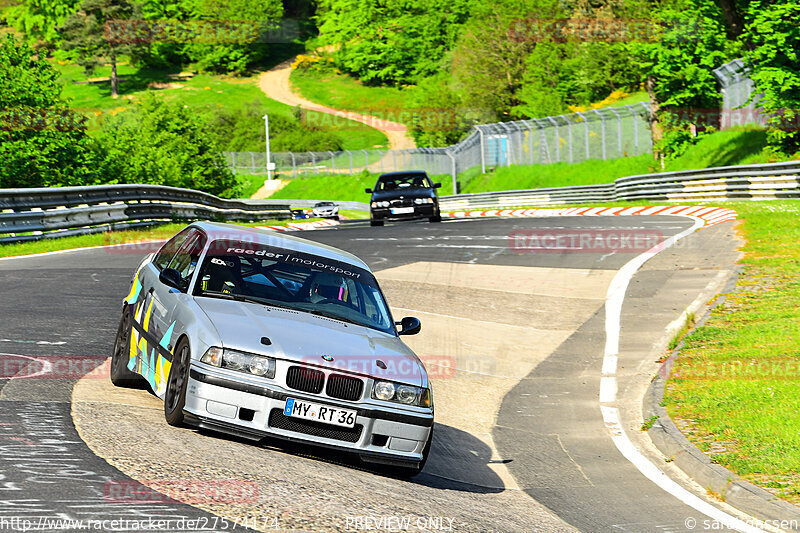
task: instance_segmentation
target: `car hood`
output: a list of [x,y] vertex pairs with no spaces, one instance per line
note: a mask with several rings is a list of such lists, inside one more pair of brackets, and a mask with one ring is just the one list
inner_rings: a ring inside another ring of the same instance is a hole
[[417,188],[413,189],[397,189],[386,191],[373,191],[371,199],[373,201],[379,201],[395,199],[402,197],[409,198],[430,198],[435,196],[433,190],[429,188]]
[[[220,335],[223,347],[255,353],[346,371],[350,371],[418,386],[423,384],[424,369],[416,355],[398,337],[369,328],[316,316],[304,312],[271,307],[264,305],[213,298],[197,297],[196,302],[213,323]],[[268,337],[272,343],[267,346],[261,343],[261,337]],[[379,361],[383,361],[385,369],[381,368]]]

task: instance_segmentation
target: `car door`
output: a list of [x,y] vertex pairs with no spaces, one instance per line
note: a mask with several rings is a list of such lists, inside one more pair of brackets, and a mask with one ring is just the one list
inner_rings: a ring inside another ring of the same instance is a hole
[[170,352],[173,347],[173,333],[175,326],[175,312],[182,295],[188,291],[191,279],[197,267],[199,260],[207,241],[205,233],[196,228],[184,241],[166,267],[179,271],[181,278],[181,289],[171,288],[157,279],[153,286],[153,310],[151,318],[154,335],[158,338],[160,343]]

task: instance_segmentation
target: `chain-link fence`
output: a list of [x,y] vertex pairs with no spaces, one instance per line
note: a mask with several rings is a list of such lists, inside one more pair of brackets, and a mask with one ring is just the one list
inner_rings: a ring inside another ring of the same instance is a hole
[[723,100],[720,121],[720,129],[727,129],[733,126],[748,124],[766,125],[768,115],[764,114],[757,106],[763,94],[754,94],[755,86],[749,75],[750,71],[742,59],[736,59],[721,66],[713,71],[715,76],[720,84]]
[[[565,162],[578,162],[589,159],[609,159],[652,152],[652,147],[649,126],[649,106],[644,103],[597,109],[583,112],[544,118],[475,126],[463,140],[456,144],[445,148],[419,148],[411,150],[365,150],[330,152],[290,152],[272,153],[270,158],[278,177],[291,177],[312,173],[333,173],[352,174],[364,171],[381,172],[412,170],[424,170],[430,175],[451,175],[454,181],[459,173],[479,168],[481,172],[503,166]],[[265,174],[268,168],[264,152],[224,152],[224,157],[230,168],[239,173]]]

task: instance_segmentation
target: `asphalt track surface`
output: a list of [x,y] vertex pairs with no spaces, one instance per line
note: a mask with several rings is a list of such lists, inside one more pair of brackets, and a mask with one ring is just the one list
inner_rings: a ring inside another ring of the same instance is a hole
[[[288,509],[294,493],[302,504],[297,517],[283,516],[280,525],[300,531],[356,529],[352,522],[332,522],[330,513],[316,513],[308,506],[347,499],[347,508],[375,517],[394,512],[427,517],[453,517],[452,531],[686,531],[708,519],[645,478],[614,446],[600,414],[598,395],[604,336],[603,304],[579,308],[569,294],[544,298],[523,288],[505,287],[503,295],[519,293],[518,301],[491,302],[492,292],[407,281],[406,267],[422,264],[442,264],[542,271],[613,273],[639,253],[575,250],[552,253],[517,253],[509,249],[508,235],[515,230],[618,230],[659,232],[666,238],[692,226],[684,217],[638,217],[457,220],[439,224],[409,223],[373,228],[351,223],[332,230],[305,232],[301,236],[352,251],[389,280],[382,283],[393,308],[421,310],[444,323],[461,318],[519,328],[520,316],[573,329],[526,374],[506,384],[488,435],[453,414],[453,425],[438,424],[429,467],[411,482],[379,476],[340,456],[332,460],[320,452],[252,445],[235,439],[189,431],[179,434],[172,456],[153,458],[153,469],[181,464],[182,445],[189,441],[192,446],[235,450],[296,471],[274,489]],[[81,373],[100,365],[111,351],[122,299],[143,251],[117,247],[0,261],[0,351],[4,368],[0,382],[0,530],[22,530],[12,519],[28,519],[34,529],[46,519],[173,520],[171,531],[232,530],[216,513],[176,502],[115,503],[109,496],[109,484],[127,483],[138,470],[126,464],[124,448],[106,462],[83,442],[73,422],[72,392]],[[725,278],[737,258],[731,223],[705,229],[686,239],[686,244],[660,253],[637,273],[627,293],[622,319],[619,404],[625,430],[651,460],[664,462],[637,433],[642,387],[652,374],[652,346],[678,314],[716,280]],[[80,372],[55,379],[8,379],[27,357],[57,360],[80,358]],[[143,429],[131,445],[151,446],[146,425],[164,421],[154,410],[137,413]],[[462,396],[437,396],[437,406],[474,401],[473,391],[464,390]],[[658,465],[696,495],[703,492],[667,464]],[[191,477],[199,467],[187,465],[182,475]],[[262,531],[271,529],[264,523],[249,524]],[[489,343],[502,343],[486,329]],[[151,471],[133,476],[146,481]],[[249,463],[243,462],[240,473],[246,475]]]

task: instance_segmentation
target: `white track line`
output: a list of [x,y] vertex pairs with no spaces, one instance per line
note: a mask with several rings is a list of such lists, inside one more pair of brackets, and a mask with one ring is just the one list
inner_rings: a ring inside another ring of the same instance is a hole
[[[599,398],[601,404],[613,403],[616,398],[617,386],[615,374],[619,349],[620,321],[623,301],[630,280],[643,264],[659,252],[672,246],[679,240],[704,226],[704,221],[700,218],[688,215],[677,215],[694,219],[693,227],[673,236],[636,257],[624,265],[617,273],[608,288],[605,307],[606,319],[606,338]],[[671,479],[644,456],[635,446],[626,434],[620,422],[618,408],[602,404],[600,407],[604,422],[611,433],[612,440],[620,452],[644,475],[661,488],[687,505],[731,529],[749,533],[754,533],[763,531],[715,507],[684,488]]]

